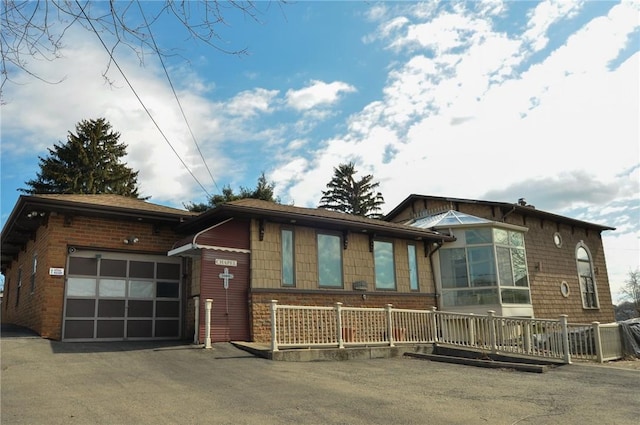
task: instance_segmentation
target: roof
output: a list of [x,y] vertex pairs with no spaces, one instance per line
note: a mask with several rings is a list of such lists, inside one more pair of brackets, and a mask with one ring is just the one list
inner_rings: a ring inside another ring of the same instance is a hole
[[537,209],[530,205],[515,203],[499,202],[457,198],[431,196],[411,194],[391,211],[385,215],[384,220],[392,220],[416,201],[430,201],[428,200],[449,202],[452,204],[473,204],[499,208],[506,212],[513,212],[524,216],[535,217],[542,219],[585,228],[597,229],[598,231],[611,230],[616,230],[613,227],[582,221]]
[[176,225],[198,214],[187,211],[155,204],[139,199],[112,194],[37,194],[20,196],[2,230],[1,237],[1,267],[3,271],[14,257],[28,241],[42,223],[42,218],[51,212],[55,212],[71,216],[76,215],[112,218],[129,219],[157,224],[171,224]]
[[423,229],[401,224],[318,208],[306,208],[247,198],[222,204],[215,208],[207,211],[179,227],[178,231],[186,233],[195,232],[221,221],[231,217],[266,219],[273,222],[301,225],[312,227],[317,227],[339,231],[348,231],[371,234],[378,236],[399,237],[414,239],[418,240],[423,239],[450,241],[455,238],[427,229]]

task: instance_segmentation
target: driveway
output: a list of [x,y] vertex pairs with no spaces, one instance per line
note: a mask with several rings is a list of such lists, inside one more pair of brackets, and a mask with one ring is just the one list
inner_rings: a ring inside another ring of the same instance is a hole
[[640,370],[577,364],[559,367],[542,374],[485,369],[406,358],[337,362],[294,363],[272,361],[255,357],[228,344],[215,344],[211,351],[181,343],[61,343],[18,332],[4,332],[1,341],[1,419],[3,424],[382,424],[635,424],[640,416]]

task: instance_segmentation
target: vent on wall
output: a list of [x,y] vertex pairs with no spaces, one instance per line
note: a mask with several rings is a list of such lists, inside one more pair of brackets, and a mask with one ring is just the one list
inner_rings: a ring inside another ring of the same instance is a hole
[[361,280],[359,281],[354,281],[352,284],[352,289],[356,291],[365,291],[368,289],[368,285],[367,281]]

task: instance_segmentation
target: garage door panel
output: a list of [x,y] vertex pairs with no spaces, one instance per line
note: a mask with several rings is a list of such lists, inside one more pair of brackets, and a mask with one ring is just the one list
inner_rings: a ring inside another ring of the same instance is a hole
[[153,336],[152,332],[153,320],[127,320],[127,336],[130,338],[144,338]]
[[67,299],[66,316],[69,317],[93,317],[95,314],[95,299]]
[[124,320],[98,320],[97,325],[97,338],[124,338]]
[[128,304],[128,317],[153,317],[153,301],[130,300]]
[[156,306],[156,316],[159,317],[175,318],[179,317],[180,312],[179,309],[179,301],[157,301]]
[[64,337],[66,339],[90,339],[94,337],[94,320],[67,320],[65,324]]
[[177,337],[179,334],[179,320],[157,320],[156,323],[155,337]]
[[98,305],[98,317],[125,317],[125,300],[99,300]]

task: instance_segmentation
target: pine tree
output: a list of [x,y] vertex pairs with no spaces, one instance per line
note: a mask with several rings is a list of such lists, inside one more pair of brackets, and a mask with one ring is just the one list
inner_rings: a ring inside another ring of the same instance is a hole
[[103,117],[95,120],[84,120],[76,125],[75,133],[69,132],[66,143],[54,144],[53,149],[49,148],[49,156],[45,158],[39,157],[40,170],[35,178],[24,183],[30,187],[18,189],[22,192],[32,194],[54,193],[81,194],[117,194],[131,197],[139,198],[137,180],[138,172],[133,170],[120,161],[126,154],[127,145],[119,142],[120,134],[111,130],[111,125]]
[[367,175],[358,180],[355,179],[356,170],[353,162],[346,164],[341,164],[334,169],[334,176],[326,186],[328,190],[322,192],[323,196],[318,207],[372,218],[381,218],[380,210],[384,202],[382,194],[376,191],[380,182],[373,182],[373,175]]
[[194,203],[184,204],[186,209],[193,212],[203,212],[209,209],[224,203],[247,198],[258,199],[276,203],[280,203],[280,199],[274,196],[274,190],[275,184],[268,182],[263,171],[261,175],[258,179],[257,184],[255,189],[251,189],[241,186],[239,194],[234,193],[233,189],[228,185],[223,187],[222,194],[217,194],[210,197],[208,204],[204,203]]

